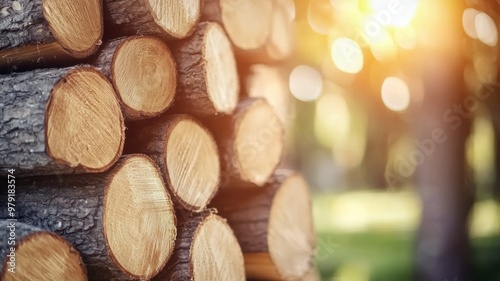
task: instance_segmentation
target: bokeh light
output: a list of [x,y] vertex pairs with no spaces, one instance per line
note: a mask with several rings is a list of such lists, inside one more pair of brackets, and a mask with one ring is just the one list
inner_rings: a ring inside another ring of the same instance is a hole
[[405,81],[399,78],[395,77],[387,77],[383,83],[381,93],[383,102],[385,106],[389,109],[393,111],[402,111],[408,108],[410,101],[410,93],[409,88]]
[[289,82],[290,91],[294,97],[302,101],[314,101],[320,96],[323,89],[323,80],[321,74],[315,69],[309,66],[303,65],[299,65],[293,69],[290,75]]
[[480,12],[476,10],[471,8],[468,8],[464,10],[464,11],[462,19],[462,22],[465,33],[470,37],[474,39],[477,39],[476,29],[476,25],[475,23],[476,17],[479,13]]
[[336,67],[342,71],[348,73],[354,74],[359,72],[362,70],[364,63],[364,57],[360,46],[354,41],[348,38],[342,37],[337,39],[332,43],[331,53],[332,59]]
[[495,22],[490,16],[485,13],[481,12],[476,15],[475,20],[475,31],[479,40],[485,44],[491,46],[496,46],[498,39],[498,34]]
[[398,46],[404,49],[409,49],[407,50],[413,49],[416,47],[417,39],[416,33],[414,28],[410,26],[409,26],[402,29],[398,29],[395,34],[395,39]]

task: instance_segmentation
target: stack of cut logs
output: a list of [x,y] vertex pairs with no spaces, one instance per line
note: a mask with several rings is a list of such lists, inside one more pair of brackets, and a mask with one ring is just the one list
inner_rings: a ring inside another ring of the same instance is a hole
[[0,133],[0,162],[2,194],[10,202],[0,205],[0,280],[240,280],[251,279],[274,280],[304,280],[310,271],[315,244],[308,187],[301,175],[281,167],[285,131],[289,122],[288,93],[282,65],[292,53],[293,0],[0,0]]

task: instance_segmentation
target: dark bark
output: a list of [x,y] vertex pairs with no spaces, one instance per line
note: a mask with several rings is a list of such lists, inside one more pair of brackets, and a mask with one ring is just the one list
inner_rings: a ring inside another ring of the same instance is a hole
[[[208,29],[213,23],[207,22],[201,22],[196,28],[192,36],[172,46],[172,53],[176,62],[177,72],[177,91],[175,105],[178,111],[188,113],[197,116],[212,116],[220,114],[215,107],[209,95],[207,85],[207,80],[206,61],[203,52],[205,44],[205,36]],[[225,75],[223,72],[219,75]]]
[[[105,31],[106,37],[110,38],[129,35],[155,35],[165,40],[180,39],[179,35],[171,34],[156,23],[146,0],[104,0],[104,16],[106,29]],[[189,36],[192,32],[188,32],[184,37]]]
[[193,280],[193,276],[191,260],[191,248],[197,229],[207,217],[214,214],[214,210],[206,210],[197,214],[192,214],[183,218],[178,227],[178,233],[173,254],[170,260],[164,268],[152,281],[169,280],[176,281]]
[[[50,235],[56,238],[62,243],[66,243],[69,249],[73,247],[66,241],[60,237],[55,234],[27,224],[22,223],[12,220],[0,220],[0,228],[2,231],[0,237],[0,256],[2,259],[0,262],[0,276],[2,279],[8,274],[16,274],[14,273],[9,273],[7,263],[11,259],[7,256],[10,252],[10,248],[17,248],[21,244],[28,240],[32,237],[41,234]],[[10,231],[9,227],[13,227],[15,235],[14,240],[9,239],[10,235]],[[85,273],[85,268],[84,264],[80,259],[81,272]],[[52,249],[47,249],[45,250],[49,251]]]
[[[127,140],[125,147],[125,153],[139,153],[149,155],[159,167],[169,190],[172,195],[175,206],[183,215],[190,212],[197,212],[199,207],[191,205],[178,195],[174,188],[169,174],[169,170],[166,161],[167,153],[176,153],[172,151],[166,151],[168,141],[171,133],[177,123],[183,120],[190,120],[201,126],[199,122],[191,116],[183,114],[176,114],[174,115],[164,115],[155,119],[131,123],[126,136]],[[217,193],[216,189],[207,201],[209,203],[211,199]]]
[[66,173],[73,173],[78,170],[53,159],[47,152],[46,141],[45,112],[53,87],[70,71],[77,67],[71,67],[63,69],[46,69],[0,76],[0,94],[1,98],[0,117],[1,122],[0,127],[0,170],[5,173],[9,169],[16,169],[16,175],[20,176],[24,175]]

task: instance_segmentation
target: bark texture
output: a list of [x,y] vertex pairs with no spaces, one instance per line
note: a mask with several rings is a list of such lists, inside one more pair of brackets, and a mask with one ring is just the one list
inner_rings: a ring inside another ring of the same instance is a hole
[[178,227],[178,234],[173,254],[170,260],[164,268],[152,281],[169,280],[174,281],[193,280],[193,275],[191,261],[191,246],[197,229],[206,217],[214,213],[213,210],[207,210],[198,214],[192,214],[183,218]]
[[27,175],[64,173],[68,174],[76,172],[77,169],[68,166],[53,159],[47,154],[46,143],[45,118],[45,110],[51,94],[52,88],[70,71],[77,68],[75,67],[60,69],[45,69],[0,76],[0,156],[0,170],[4,173],[9,169],[15,169],[18,176]]
[[[192,114],[196,116],[209,116],[219,114],[209,96],[207,86],[207,80],[206,63],[203,52],[205,44],[205,35],[211,23],[207,22],[203,22],[197,26],[192,36],[172,46],[172,53],[176,62],[177,70],[177,86],[176,105],[180,111]],[[224,76],[224,73],[219,74]]]

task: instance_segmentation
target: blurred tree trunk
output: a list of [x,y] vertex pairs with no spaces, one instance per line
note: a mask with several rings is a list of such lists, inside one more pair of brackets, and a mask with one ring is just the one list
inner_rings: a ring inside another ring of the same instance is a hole
[[474,197],[472,188],[467,186],[466,175],[465,144],[470,131],[470,120],[474,113],[470,108],[463,76],[465,58],[461,47],[464,39],[461,21],[465,2],[460,1],[446,0],[440,1],[426,0],[421,2],[420,29],[424,38],[414,65],[418,67],[424,86],[424,97],[420,104],[416,106],[416,115],[413,124],[418,150],[423,158],[417,160],[416,180],[423,207],[422,218],[416,245],[417,280],[428,281],[463,281],[472,280],[471,265],[471,254],[467,224],[468,216]]

